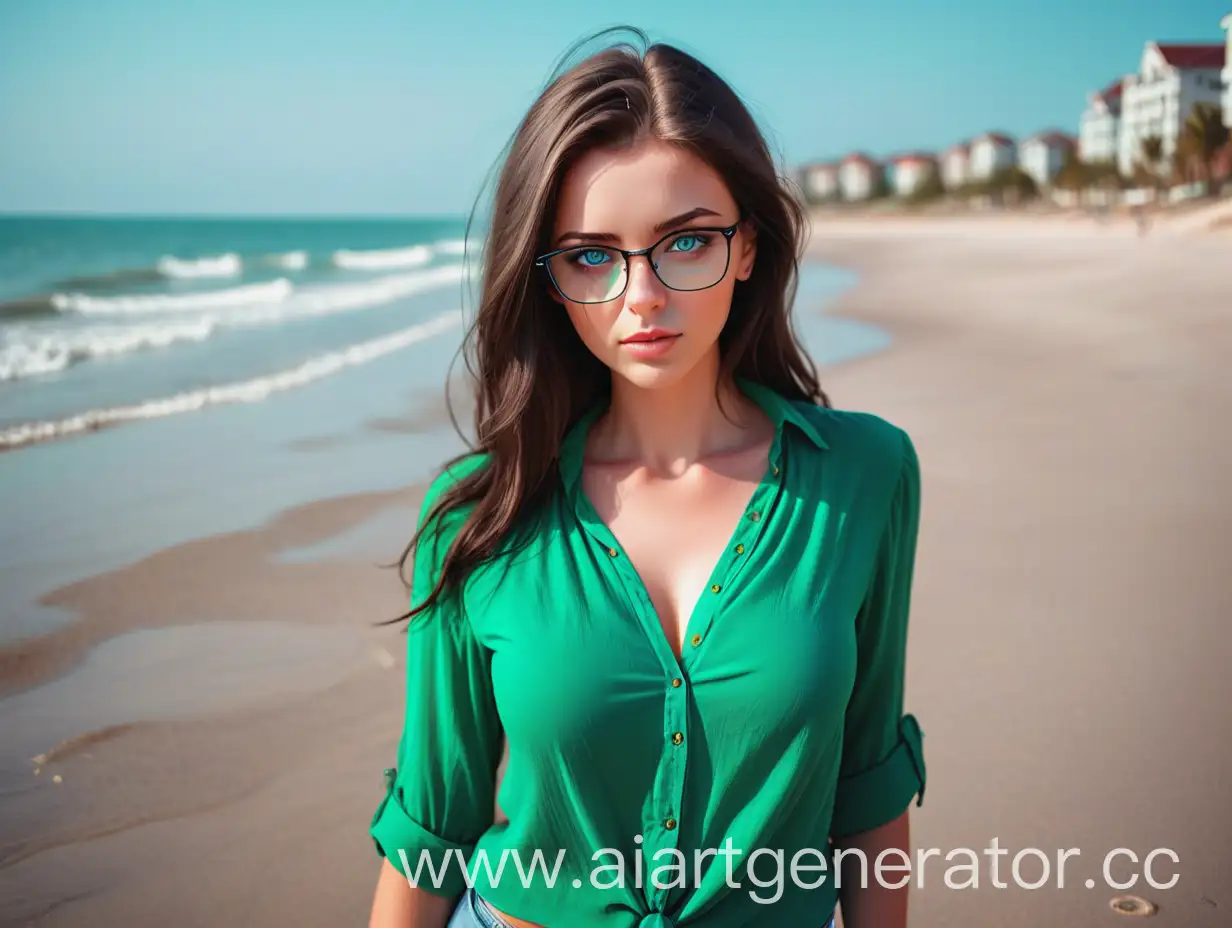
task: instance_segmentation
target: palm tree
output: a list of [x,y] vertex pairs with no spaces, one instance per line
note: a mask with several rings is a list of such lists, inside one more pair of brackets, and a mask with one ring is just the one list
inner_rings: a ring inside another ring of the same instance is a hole
[[1133,172],[1133,181],[1138,184],[1146,183],[1152,186],[1160,186],[1162,178],[1158,175],[1158,167],[1163,157],[1163,139],[1157,135],[1149,135],[1141,138],[1140,143],[1141,157],[1137,160],[1136,168]]
[[1177,140],[1172,162],[1172,175],[1174,183],[1187,185],[1200,179],[1203,158],[1197,139],[1187,131],[1182,131]]
[[1218,104],[1204,101],[1195,103],[1183,127],[1177,146],[1178,166],[1199,168],[1205,182],[1207,195],[1213,194],[1213,162],[1220,151],[1229,141],[1229,128],[1223,124],[1222,109]]
[[1161,137],[1157,135],[1150,135],[1142,138],[1140,143],[1143,160],[1148,167],[1154,167],[1162,158],[1163,146],[1163,142]]
[[1060,190],[1064,190],[1072,196],[1075,203],[1081,203],[1083,191],[1091,184],[1092,177],[1089,165],[1082,161],[1076,148],[1072,147],[1066,151],[1062,166],[1053,179],[1053,186]]

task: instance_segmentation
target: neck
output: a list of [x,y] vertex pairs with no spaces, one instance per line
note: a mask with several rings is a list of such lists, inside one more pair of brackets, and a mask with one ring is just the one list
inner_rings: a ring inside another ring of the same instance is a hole
[[745,447],[749,442],[750,430],[756,428],[758,409],[729,379],[721,386],[722,408],[716,398],[719,365],[717,349],[679,381],[669,387],[647,389],[621,377],[613,376],[610,408],[592,430],[590,454],[595,461],[633,463],[666,477],[679,476],[695,463],[709,456]]

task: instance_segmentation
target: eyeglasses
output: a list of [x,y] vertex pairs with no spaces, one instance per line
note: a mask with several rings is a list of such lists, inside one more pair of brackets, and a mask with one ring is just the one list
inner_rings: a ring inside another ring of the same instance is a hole
[[723,279],[729,267],[732,238],[739,226],[739,222],[726,227],[690,228],[669,233],[649,248],[626,250],[609,246],[583,245],[553,251],[536,259],[535,266],[545,268],[553,284],[562,297],[570,302],[586,304],[608,302],[621,296],[627,287],[629,261],[636,256],[646,256],[656,277],[669,289],[686,292],[707,289],[716,285]]

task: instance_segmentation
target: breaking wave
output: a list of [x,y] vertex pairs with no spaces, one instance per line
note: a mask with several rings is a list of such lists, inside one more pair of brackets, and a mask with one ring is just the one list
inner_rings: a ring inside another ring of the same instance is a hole
[[11,450],[34,443],[48,441],[131,422],[189,413],[217,405],[260,402],[274,394],[301,387],[353,367],[359,366],[438,335],[461,324],[461,311],[454,311],[383,336],[319,355],[289,369],[237,382],[187,391],[163,398],[130,405],[100,408],[57,420],[26,423],[0,430],[0,450]]
[[164,256],[157,261],[156,269],[162,276],[175,279],[188,279],[218,277],[234,277],[242,273],[243,263],[239,255],[234,253],[228,253],[223,255],[190,259],[183,259],[173,256]]

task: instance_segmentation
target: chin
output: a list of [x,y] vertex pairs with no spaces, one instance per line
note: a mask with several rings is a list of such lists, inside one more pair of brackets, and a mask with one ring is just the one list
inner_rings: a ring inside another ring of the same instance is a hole
[[651,390],[670,388],[684,379],[693,365],[676,360],[659,364],[643,362],[625,363],[612,369],[613,376],[621,378],[632,385],[642,389]]

